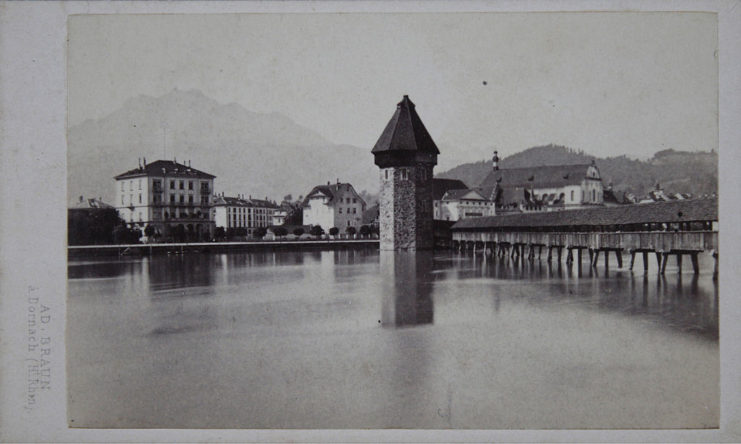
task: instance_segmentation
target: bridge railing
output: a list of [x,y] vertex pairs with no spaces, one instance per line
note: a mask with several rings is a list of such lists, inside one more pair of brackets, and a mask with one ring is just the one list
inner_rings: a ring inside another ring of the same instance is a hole
[[565,246],[597,249],[612,248],[616,249],[635,250],[643,249],[647,250],[664,251],[681,250],[694,251],[717,250],[718,244],[717,231],[655,232],[517,232],[453,231],[453,241],[464,242],[490,242],[516,244],[539,244],[549,246]]

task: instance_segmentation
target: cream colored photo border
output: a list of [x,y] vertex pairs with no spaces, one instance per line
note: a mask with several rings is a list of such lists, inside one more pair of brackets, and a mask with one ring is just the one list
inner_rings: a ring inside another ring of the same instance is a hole
[[[272,2],[0,2],[0,278],[0,442],[121,442],[266,441],[419,442],[503,441],[516,442],[741,442],[741,308],[739,236],[741,175],[737,170],[741,163],[741,1],[542,1],[380,2]],[[517,431],[333,430],[156,430],[68,429],[66,417],[65,320],[66,282],[66,98],[66,56],[67,16],[75,14],[106,14],[294,12],[462,12],[625,11],[716,11],[719,23],[719,120],[720,284],[721,422],[718,430],[521,430]],[[27,317],[30,306],[37,307],[48,307],[49,322],[43,325],[49,338],[50,386],[29,400],[26,385],[27,333]]]

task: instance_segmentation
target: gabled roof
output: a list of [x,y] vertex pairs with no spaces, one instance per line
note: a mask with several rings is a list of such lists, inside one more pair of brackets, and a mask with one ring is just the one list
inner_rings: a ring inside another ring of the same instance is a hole
[[[467,189],[462,189],[450,190],[446,192],[442,199],[443,200],[460,200],[464,198],[468,199],[483,200],[489,200],[484,197],[476,190],[465,188]],[[474,196],[469,196],[469,194],[474,194]]]
[[348,188],[353,191],[353,192],[362,203],[364,203],[363,199],[359,196],[350,183],[333,183],[335,184],[321,185],[315,186],[306,196],[302,202],[302,206],[306,206],[308,203],[310,198],[319,193],[323,194],[329,198],[327,203],[331,203],[335,200],[336,195],[342,187]]
[[212,179],[217,177],[186,165],[167,160],[158,160],[154,162],[146,164],[144,166],[127,171],[114,177],[117,180],[131,177],[154,176],[183,177],[187,177],[207,179]]
[[542,166],[492,170],[481,183],[479,187],[485,190],[490,189],[498,185],[506,187],[511,186],[521,186],[529,188],[549,188],[580,184],[586,177],[590,164]]
[[454,179],[432,178],[432,188],[433,200],[441,200],[445,193],[450,190],[457,189],[463,189],[467,188],[465,184],[460,180]]
[[80,199],[73,208],[76,209],[107,209],[114,208],[113,206],[106,203],[99,199],[93,198],[89,198],[85,199],[80,195]]
[[431,136],[426,129],[415,109],[414,103],[410,100],[408,96],[404,95],[402,101],[397,104],[397,109],[372,150],[373,154],[389,151],[418,151],[438,155],[439,151]]
[[221,196],[217,196],[214,200],[213,206],[245,207],[274,208],[278,206],[267,200],[255,199],[244,199],[236,197]]
[[555,227],[594,226],[625,225],[632,224],[686,222],[695,221],[718,221],[717,199],[711,198],[641,204],[635,204],[607,207],[597,207],[585,209],[566,210],[547,212],[538,212],[507,215],[492,216],[461,220],[452,227],[453,230],[480,230],[502,228]]

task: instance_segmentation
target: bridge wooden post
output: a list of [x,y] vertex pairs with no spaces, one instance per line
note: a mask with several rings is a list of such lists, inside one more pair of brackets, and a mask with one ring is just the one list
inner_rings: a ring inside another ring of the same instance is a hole
[[543,245],[538,245],[538,258],[539,262],[541,260],[542,246]]
[[571,247],[569,246],[566,247],[567,251],[566,262],[568,264],[572,264],[573,262],[573,251]]
[[616,249],[615,252],[618,264],[618,268],[622,268],[623,267],[622,258],[622,252],[620,249]]
[[591,265],[592,267],[596,267],[598,263],[600,249],[593,249],[593,259]]
[[605,269],[607,270],[609,267],[609,250],[606,250],[603,252],[605,264]]
[[533,262],[535,253],[534,252],[535,246],[531,243],[530,245],[529,243],[528,254],[528,260]]
[[661,263],[660,274],[664,274],[665,272],[665,270],[668,260],[669,253],[667,252],[662,252],[661,255]]
[[581,267],[582,257],[582,248],[578,248],[577,251],[577,256],[579,268]]
[[681,274],[682,268],[682,259],[683,252],[682,254],[681,252],[676,254],[676,258],[678,269],[678,273]]
[[656,256],[658,265],[658,269],[660,273],[661,270],[662,260],[662,256],[661,252],[657,251],[655,251]]
[[690,255],[694,274],[696,275],[699,274],[698,254],[698,252],[694,252]]
[[594,263],[594,250],[591,248],[588,249],[589,257],[589,261],[590,267],[592,267]]
[[648,251],[643,251],[643,260],[644,272],[647,272],[649,267]]
[[630,261],[629,270],[633,271],[633,267],[634,265],[636,252],[635,251],[631,249],[630,252],[631,257]]
[[563,247],[562,246],[558,246],[557,249],[557,254],[558,264],[561,264],[562,258],[562,251]]

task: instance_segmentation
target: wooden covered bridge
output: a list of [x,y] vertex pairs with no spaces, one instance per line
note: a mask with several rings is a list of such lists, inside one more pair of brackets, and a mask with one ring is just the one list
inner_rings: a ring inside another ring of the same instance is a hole
[[581,265],[583,249],[588,251],[591,266],[596,266],[601,253],[608,268],[610,253],[614,251],[619,267],[622,267],[622,254],[627,251],[631,254],[630,269],[634,266],[636,254],[642,253],[644,269],[648,269],[649,253],[655,253],[661,274],[665,270],[669,255],[675,256],[680,269],[683,255],[690,255],[695,273],[699,273],[698,254],[705,251],[712,253],[717,265],[718,236],[717,225],[718,218],[717,199],[713,198],[581,209],[532,213],[525,213],[464,219],[452,226],[452,247],[460,251],[473,251],[501,257],[526,258],[532,260],[546,248],[548,261],[552,260],[554,250],[559,264],[565,249],[567,264],[574,261],[573,251],[577,250],[577,263]]

